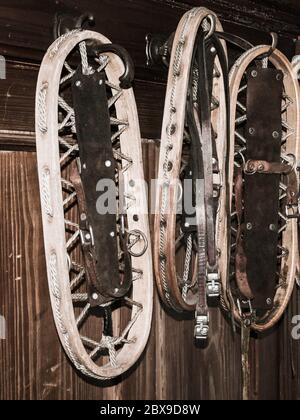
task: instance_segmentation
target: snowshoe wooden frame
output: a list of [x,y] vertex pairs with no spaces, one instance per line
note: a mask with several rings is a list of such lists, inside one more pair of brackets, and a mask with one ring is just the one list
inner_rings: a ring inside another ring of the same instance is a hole
[[[178,277],[182,275],[177,272],[176,265],[176,237],[177,199],[179,187],[177,182],[180,176],[186,115],[186,103],[193,52],[197,34],[201,25],[208,18],[212,16],[215,20],[215,30],[221,33],[222,27],[216,15],[206,8],[195,8],[185,14],[180,21],[175,34],[169,68],[169,72],[162,131],[159,166],[154,237],[154,254],[156,279],[159,292],[163,301],[168,307],[177,312],[190,311],[195,311],[198,297],[196,291],[183,297],[183,291],[179,284]],[[215,131],[218,135],[217,148],[221,178],[220,193],[220,202],[224,202],[226,198],[226,184],[223,175],[225,170],[226,144],[227,140],[226,103],[224,84],[224,78],[217,58],[215,63],[219,74],[213,81],[213,94],[218,100],[219,105],[212,112],[212,124]],[[221,244],[227,228],[221,222],[224,217],[224,203],[219,208],[217,215],[216,230],[216,246],[221,249]],[[196,257],[194,256],[192,272],[193,280],[197,275],[197,268]],[[223,40],[222,45],[226,48]]]
[[[230,258],[234,258],[235,251],[234,234],[232,238],[224,234],[221,248],[224,250],[228,249],[228,253],[222,252],[220,256],[221,277],[223,285],[222,303],[225,308],[231,312],[233,317],[237,322],[256,331],[261,332],[273,327],[280,319],[289,302],[294,287],[298,255],[297,218],[289,218],[282,212],[279,216],[280,224],[278,246],[280,250],[278,258],[281,262],[277,288],[273,302],[269,302],[271,308],[263,316],[257,317],[253,314],[250,301],[248,311],[244,314],[239,303],[235,298],[231,282],[235,275],[232,266],[229,273]],[[282,121],[284,129],[282,140],[282,154],[295,156],[294,172],[297,179],[297,191],[299,191],[299,179],[296,168],[299,161],[300,109],[298,80],[294,76],[292,67],[288,59],[279,51],[275,50],[269,58],[269,62],[278,70],[283,71],[284,96],[282,106]],[[236,214],[233,203],[234,181],[234,167],[239,164],[234,160],[241,152],[240,136],[236,136],[237,108],[241,109],[238,103],[239,94],[243,91],[242,81],[245,73],[248,68],[256,65],[255,62],[261,62],[261,58],[269,53],[270,47],[262,45],[253,48],[242,55],[231,69],[230,78],[231,115],[230,130],[231,139],[228,158],[229,162],[229,185],[230,209],[223,208],[222,212],[225,216],[228,211],[232,232],[233,234],[235,227],[233,221]],[[284,202],[286,198],[286,186],[282,181],[280,189],[280,200]],[[228,221],[224,216],[221,229],[225,232]],[[294,213],[298,213],[298,209],[293,209]],[[247,111],[245,108],[245,116]]]
[[[119,140],[118,160],[124,181],[127,222],[129,232],[142,232],[142,237],[135,237],[134,247],[135,255],[132,251],[132,270],[133,278],[132,293],[114,302],[118,305],[129,306],[131,312],[125,326],[121,313],[122,309],[113,308],[112,320],[119,331],[117,336],[102,336],[96,341],[82,336],[80,330],[81,325],[89,315],[90,307],[84,292],[71,290],[75,285],[84,283],[85,268],[79,256],[80,248],[78,221],[75,210],[70,216],[70,220],[66,220],[65,207],[75,200],[76,208],[76,194],[72,185],[62,172],[62,165],[67,165],[69,158],[78,160],[78,148],[75,142],[60,136],[61,120],[58,119],[58,111],[63,113],[64,123],[74,126],[74,112],[68,104],[59,99],[60,85],[63,79],[71,78],[73,74],[72,63],[67,64],[66,59],[73,50],[79,48],[80,54],[86,52],[86,44],[92,41],[99,45],[111,44],[106,37],[96,32],[84,30],[74,30],[58,38],[50,47],[44,57],[38,77],[36,96],[36,134],[38,167],[46,260],[50,295],[54,319],[60,340],[70,360],[79,371],[90,377],[103,380],[113,378],[124,373],[136,363],[146,346],[151,326],[153,298],[152,264],[148,218],[148,209],[145,184],[137,181],[144,181],[140,132],[135,100],[132,89],[121,90],[119,79],[125,70],[122,60],[115,54],[108,52],[98,57],[100,66],[105,69],[108,85],[112,93],[112,102],[116,112],[116,117],[110,121],[117,127],[113,141]],[[100,365],[93,360],[103,349],[105,354]],[[74,305],[82,300],[84,308],[74,314]],[[68,247],[71,243],[77,250],[77,254],[68,255]],[[66,236],[66,225],[74,227],[72,235]],[[90,59],[86,54],[80,57]],[[77,272],[71,275],[73,269]],[[146,241],[150,246],[145,246]],[[77,261],[72,260],[77,256]]]

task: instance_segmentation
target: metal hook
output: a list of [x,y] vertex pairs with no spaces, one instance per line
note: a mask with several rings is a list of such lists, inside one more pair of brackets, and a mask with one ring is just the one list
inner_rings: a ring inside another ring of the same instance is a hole
[[263,54],[258,58],[263,59],[268,58],[273,54],[276,49],[278,45],[278,37],[277,33],[273,32],[270,33],[270,34],[272,38],[272,43],[270,48],[268,52],[264,54]]
[[205,40],[208,40],[214,33],[216,29],[216,17],[214,15],[210,14],[209,14],[206,19],[210,21],[210,28],[208,32],[205,36]]
[[92,13],[87,12],[79,16],[74,16],[65,14],[57,13],[54,18],[53,33],[54,39],[56,39],[75,28],[76,29],[83,29],[83,27],[87,22],[91,26],[95,24],[95,19]]
[[98,55],[106,53],[113,53],[120,57],[123,62],[125,69],[124,74],[119,78],[120,84],[121,89],[127,89],[131,88],[134,77],[134,64],[132,59],[126,49],[119,45],[115,44],[106,44],[98,45],[95,48],[95,53]]
[[83,28],[86,22],[87,23],[89,24],[89,26],[93,26],[95,23],[95,19],[93,14],[89,12],[83,14],[76,20],[75,29],[83,29]]

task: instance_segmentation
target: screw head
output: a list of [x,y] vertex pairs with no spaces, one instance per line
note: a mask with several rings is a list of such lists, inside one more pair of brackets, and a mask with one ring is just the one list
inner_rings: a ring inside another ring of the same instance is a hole
[[102,85],[103,84],[103,80],[99,80],[99,85]]
[[79,80],[78,79],[75,83],[76,88],[77,87],[80,87],[81,85],[81,81]]
[[275,224],[270,224],[269,228],[271,231],[275,231],[276,229],[276,228]]
[[274,139],[278,139],[279,137],[279,132],[275,131],[272,133],[272,135]]
[[278,73],[276,76],[276,78],[278,81],[282,80],[282,74]]
[[214,47],[213,47],[210,49],[211,53],[215,53],[216,52],[216,48]]
[[86,235],[85,233],[85,238],[88,240],[92,239],[91,238],[91,236],[88,232]]
[[88,168],[87,167],[85,163],[82,165],[83,170],[84,169]]
[[98,294],[97,293],[93,293],[92,295],[92,299],[95,300],[99,299],[98,298]]
[[134,187],[135,185],[135,181],[134,180],[130,180],[129,183],[130,187]]
[[272,305],[272,299],[271,298],[267,298],[266,301],[266,302],[268,306]]
[[87,219],[87,215],[85,213],[81,213],[80,217],[81,221],[85,221]]
[[246,225],[247,230],[252,230],[253,227],[252,223],[248,222]]
[[252,127],[249,128],[249,133],[250,135],[254,135],[255,133],[255,129]]
[[251,73],[251,76],[254,78],[256,78],[258,74],[259,73],[255,70],[254,69]]
[[105,166],[108,168],[111,167],[112,163],[110,160],[106,160],[105,162]]
[[111,237],[115,237],[115,232],[111,231],[110,234]]
[[187,222],[185,222],[184,226],[187,228],[191,227],[189,226],[191,225]]

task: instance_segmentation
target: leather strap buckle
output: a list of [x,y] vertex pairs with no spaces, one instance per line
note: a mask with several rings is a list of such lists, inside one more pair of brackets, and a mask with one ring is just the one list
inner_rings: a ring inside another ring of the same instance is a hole
[[196,324],[194,330],[194,336],[196,340],[207,340],[209,331],[209,315],[198,315],[196,311]]
[[293,205],[286,205],[285,208],[285,212],[287,219],[300,219],[299,207],[299,203],[298,205],[291,204]]
[[218,272],[211,272],[213,273],[208,273],[207,278],[207,296],[210,298],[218,297],[220,296],[221,288],[220,280],[220,276]]
[[94,239],[93,230],[91,225],[89,225],[87,229],[80,229],[80,237],[82,245],[85,248],[94,247]]

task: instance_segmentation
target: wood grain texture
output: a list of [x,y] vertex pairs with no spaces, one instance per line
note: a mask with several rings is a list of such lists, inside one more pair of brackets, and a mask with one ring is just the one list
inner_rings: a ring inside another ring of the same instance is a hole
[[[7,78],[0,83],[0,119],[1,123],[0,132],[0,148],[7,150],[10,149],[33,150],[35,147],[35,140],[33,136],[34,126],[35,92],[39,66],[15,62],[7,62]],[[150,138],[159,138],[161,129],[160,125],[162,120],[165,85],[159,82],[147,82],[143,80],[136,79],[134,82],[134,88],[139,115],[142,136]],[[9,135],[10,130],[24,132],[17,136],[13,133]]]
[[[26,152],[0,152],[0,217],[7,222],[0,225],[0,242],[7,245],[0,250],[1,289],[0,302],[0,313],[6,317],[8,329],[8,339],[0,342],[0,399],[196,399],[240,399],[240,336],[232,334],[230,323],[218,309],[212,310],[212,335],[207,349],[196,348],[193,343],[193,320],[176,320],[165,311],[156,294],[154,315],[150,340],[143,356],[138,364],[131,372],[115,382],[113,386],[106,386],[80,377],[71,366],[62,350],[53,324],[45,271],[39,199],[36,193],[38,187],[35,154]],[[299,341],[293,343],[294,374],[291,368],[290,342],[291,317],[300,312],[299,297],[296,292],[290,310],[281,324],[270,336],[252,340],[252,362],[253,384],[252,397],[256,399],[299,398],[300,387],[299,362]],[[158,157],[158,146],[152,143],[143,146],[146,179],[153,178],[156,172]]]

